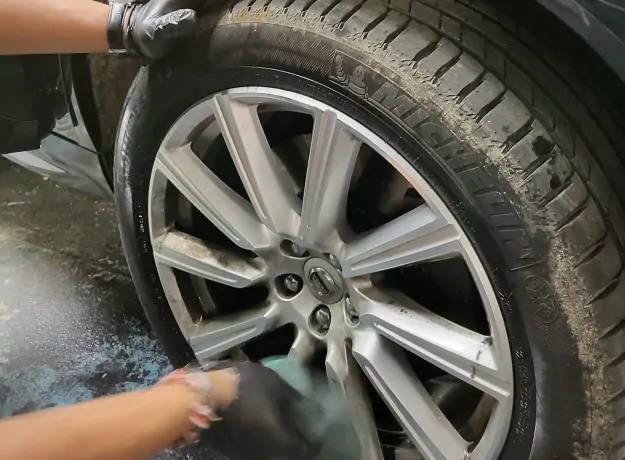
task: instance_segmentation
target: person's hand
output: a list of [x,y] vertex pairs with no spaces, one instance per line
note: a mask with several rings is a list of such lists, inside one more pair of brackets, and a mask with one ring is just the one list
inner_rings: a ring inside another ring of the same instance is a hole
[[150,0],[143,3],[129,3],[121,5],[111,4],[111,13],[109,19],[108,36],[109,46],[112,51],[126,50],[152,60],[164,57],[170,52],[175,39],[193,35],[198,26],[197,11],[206,2],[202,0]]

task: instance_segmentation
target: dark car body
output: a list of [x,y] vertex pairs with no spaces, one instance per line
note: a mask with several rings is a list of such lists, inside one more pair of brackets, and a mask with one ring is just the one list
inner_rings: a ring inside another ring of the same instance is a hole
[[[139,65],[135,60],[116,56],[57,55],[53,56],[0,56],[0,154],[29,169],[79,188],[105,196],[112,196],[112,155],[114,135],[124,96]],[[624,85],[625,79],[625,3],[617,0],[538,0],[559,27],[563,24],[582,39],[573,44],[590,48],[603,64],[604,69]]]
[[80,189],[107,197],[112,197],[111,163],[114,134],[125,95],[140,64],[134,60],[118,56],[55,55],[37,56],[0,56],[0,153],[10,160],[38,173]]

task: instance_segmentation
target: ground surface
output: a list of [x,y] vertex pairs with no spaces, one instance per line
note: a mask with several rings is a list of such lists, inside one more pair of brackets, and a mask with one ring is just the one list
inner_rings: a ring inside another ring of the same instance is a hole
[[[112,204],[53,183],[0,159],[0,417],[63,404],[69,404],[98,396],[150,385],[170,369],[144,318],[125,264],[118,236]],[[206,447],[164,452],[157,459],[209,460],[218,458]]]

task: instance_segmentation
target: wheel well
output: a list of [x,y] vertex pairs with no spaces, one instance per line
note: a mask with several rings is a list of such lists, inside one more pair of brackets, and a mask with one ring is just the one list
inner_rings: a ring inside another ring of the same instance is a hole
[[92,89],[92,82],[91,75],[85,55],[74,55],[70,58],[72,77],[72,82],[74,87],[76,99],[88,133],[94,145],[96,151],[100,151],[101,145],[101,133],[94,99]]
[[617,108],[621,115],[625,114],[625,83],[605,59],[579,34],[560,17],[549,10],[545,4],[552,0],[512,0],[505,2],[497,2],[493,0],[481,0],[511,17],[517,19],[519,24],[529,29],[547,44],[552,46],[553,50],[565,58],[575,72],[580,75],[589,83],[608,96],[613,107]]
[[141,64],[135,59],[127,56],[107,55],[77,55],[72,57],[72,66],[74,83],[76,90],[76,95],[87,129],[97,151],[105,174],[111,185],[115,137],[125,99],[134,78]]

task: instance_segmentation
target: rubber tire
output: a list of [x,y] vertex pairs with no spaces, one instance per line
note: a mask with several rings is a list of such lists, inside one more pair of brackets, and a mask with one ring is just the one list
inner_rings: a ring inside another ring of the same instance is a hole
[[148,317],[175,366],[183,364],[193,356],[174,321],[160,285],[152,257],[147,222],[148,185],[152,163],[163,136],[178,117],[198,101],[229,87],[259,85],[286,89],[310,95],[344,111],[386,139],[426,177],[451,208],[474,243],[496,290],[507,324],[515,369],[515,405],[511,427],[500,459],[554,458],[625,459],[625,293],[621,257],[625,236],[625,216],[621,202],[624,184],[615,180],[623,168],[616,152],[625,148],[624,136],[612,113],[595,103],[584,81],[547,45],[537,46],[538,37],[487,2],[394,0],[390,3],[367,0],[246,0],[208,20],[202,34],[182,46],[178,55],[140,71],[129,94],[117,138],[115,180],[121,234],[130,269]]

